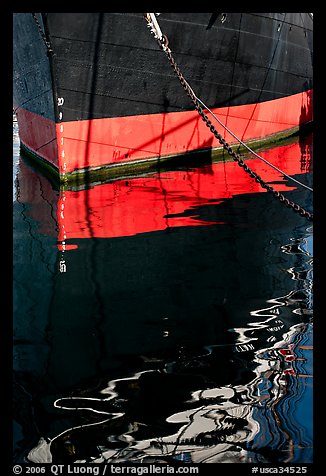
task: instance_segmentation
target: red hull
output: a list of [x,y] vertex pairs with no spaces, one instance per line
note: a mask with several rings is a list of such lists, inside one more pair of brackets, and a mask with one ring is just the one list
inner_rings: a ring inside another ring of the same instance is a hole
[[[58,168],[61,177],[72,172],[142,161],[220,147],[219,143],[201,119],[196,111],[132,116],[55,123],[21,108],[17,113],[22,143],[29,149]],[[244,141],[263,139],[272,135],[295,128],[312,120],[312,90],[291,96],[261,103],[214,109],[215,115],[237,136]],[[216,127],[230,144],[236,141],[216,122]]]

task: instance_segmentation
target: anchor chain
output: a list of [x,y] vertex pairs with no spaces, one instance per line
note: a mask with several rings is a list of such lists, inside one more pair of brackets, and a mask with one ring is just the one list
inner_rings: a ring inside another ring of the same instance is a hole
[[46,36],[36,15],[36,13],[32,13],[33,18],[35,22],[41,37],[44,43],[47,50],[47,54],[48,56],[53,54],[53,50],[52,50],[50,42],[48,41]]
[[185,91],[192,101],[198,113],[204,122],[223,147],[238,165],[243,168],[245,172],[249,174],[252,178],[277,199],[295,212],[304,217],[310,221],[313,221],[313,213],[309,212],[299,205],[285,197],[283,194],[276,190],[262,179],[257,173],[250,169],[238,153],[236,153],[227,141],[220,134],[204,112],[194,92],[184,77],[173,57],[171,50],[168,45],[168,38],[159,30],[158,32],[153,21],[154,14],[145,14],[145,18],[151,31],[158,43],[159,47],[163,50],[167,57],[179,80]]

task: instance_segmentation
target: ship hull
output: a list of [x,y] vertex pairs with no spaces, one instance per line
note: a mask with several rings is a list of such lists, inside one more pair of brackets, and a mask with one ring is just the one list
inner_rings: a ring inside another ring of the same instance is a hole
[[[53,13],[41,14],[21,13],[14,15],[14,104],[23,148],[50,166],[61,179],[68,180],[76,175],[84,176],[93,171],[103,171],[125,165],[134,168],[136,164],[159,162],[175,156],[183,156],[193,152],[214,151],[222,146],[199,116],[164,54],[149,31],[142,13]],[[313,101],[312,62],[312,17],[308,14],[282,13],[229,13],[225,14],[193,13],[162,13],[158,18],[162,31],[167,35],[172,53],[180,69],[196,94],[227,128],[243,141],[252,142],[295,131],[312,120]],[[230,145],[237,141],[219,124],[213,123]]]

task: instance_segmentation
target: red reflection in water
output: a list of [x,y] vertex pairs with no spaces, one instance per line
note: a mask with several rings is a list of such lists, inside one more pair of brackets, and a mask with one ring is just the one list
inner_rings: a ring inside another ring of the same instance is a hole
[[61,251],[66,251],[74,249],[76,249],[79,247],[76,245],[69,244],[63,243],[61,243],[57,245],[57,248]]
[[27,221],[31,218],[38,226],[37,232],[42,235],[56,237],[58,233],[57,212],[57,203],[59,194],[52,186],[50,182],[42,175],[37,173],[22,160],[20,159],[18,170],[15,182],[15,199],[18,203],[26,205],[21,212]]
[[[105,184],[97,185],[89,189],[77,191],[65,191],[60,194],[57,211],[59,230],[59,249],[63,250],[74,249],[76,245],[67,244],[66,240],[78,238],[131,236],[140,233],[163,230],[169,227],[186,226],[197,226],[223,223],[219,221],[203,221],[198,218],[197,207],[202,205],[219,204],[223,200],[239,194],[258,193],[266,191],[233,161],[213,164],[188,170],[169,171],[142,177],[120,180]],[[311,138],[309,142],[298,142],[264,151],[259,154],[288,175],[298,175],[310,170]],[[280,191],[288,191],[296,188],[296,184],[285,180],[283,176],[259,159],[248,160],[248,165],[267,182],[279,182],[272,185],[274,189]],[[187,210],[187,216],[176,216],[184,213]],[[304,156],[304,166],[302,161]]]

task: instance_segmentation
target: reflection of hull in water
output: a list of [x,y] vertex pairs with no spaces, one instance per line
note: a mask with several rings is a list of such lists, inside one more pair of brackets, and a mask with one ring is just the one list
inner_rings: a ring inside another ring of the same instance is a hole
[[[274,293],[275,286],[284,296],[292,292],[293,281],[286,270],[294,266],[294,257],[280,252],[280,244],[289,243],[294,227],[303,225],[304,219],[271,199],[268,194],[248,193],[220,201],[218,193],[213,203],[205,193],[205,178],[210,179],[213,175],[197,173],[199,179],[183,189],[188,191],[183,210],[197,203],[195,214],[200,224],[212,223],[208,226],[168,228],[145,234],[137,222],[136,235],[103,240],[95,237],[85,241],[81,236],[69,236],[79,248],[68,251],[61,245],[55,269],[54,254],[57,233],[61,233],[60,224],[68,225],[65,214],[57,227],[54,210],[56,198],[47,181],[30,171],[28,178],[22,162],[21,170],[25,175],[19,178],[20,203],[16,203],[15,229],[30,229],[30,235],[16,260],[23,259],[30,265],[27,275],[15,274],[18,293],[15,317],[17,343],[16,350],[17,379],[32,394],[37,394],[37,420],[42,432],[53,436],[68,426],[66,420],[49,421],[50,408],[56,398],[80,385],[98,378],[110,379],[148,369],[159,369],[168,361],[180,363],[203,352],[203,347],[216,346],[205,370],[195,366],[196,358],[188,367],[191,388],[202,388],[191,380],[199,374],[202,383],[213,381],[215,385],[248,381],[253,374],[255,363],[246,362],[241,368],[241,359],[234,359],[236,338],[229,330],[248,325],[252,309],[262,308]],[[277,339],[296,321],[296,317],[284,307],[284,314],[275,318],[282,321],[283,326],[273,332]],[[51,209],[52,216],[39,238],[33,238],[33,231]],[[267,331],[260,335],[258,347],[266,347],[266,340],[271,334]],[[308,192],[299,192],[300,200],[311,200]],[[84,191],[85,204],[94,189]],[[90,224],[95,223],[94,212],[87,218]],[[276,228],[280,242],[273,242]],[[38,188],[29,185],[35,182],[43,185]],[[158,198],[157,186],[151,189]],[[28,285],[33,271],[33,286]],[[183,172],[186,180],[193,175]],[[252,223],[251,229],[240,224]],[[17,419],[26,420],[25,413]],[[224,221],[227,225],[211,224]],[[89,236],[90,226],[83,236]],[[162,195],[171,198],[163,189]],[[188,198],[193,186],[193,197]],[[40,254],[35,264],[35,253]],[[59,205],[58,217],[62,210]]]
[[[224,222],[224,216],[200,216],[201,206],[216,205],[239,194],[265,192],[260,185],[247,174],[234,162],[226,162],[222,164],[212,164],[199,168],[190,168],[122,180],[96,186],[88,189],[62,191],[58,203],[58,224],[59,228],[58,241],[64,241],[78,238],[131,236],[140,233],[161,230],[178,226],[198,226]],[[300,144],[297,138],[286,145],[271,148],[261,153],[262,157],[290,176],[303,174],[311,169],[310,152],[312,137],[307,135],[306,140],[301,139]],[[284,179],[279,172],[255,158],[249,162],[251,168],[264,178],[267,182],[272,183],[275,190],[282,192],[294,189],[296,184]],[[71,244],[63,245],[63,249],[69,249],[75,245]],[[270,194],[270,200],[274,199]]]
[[[26,202],[28,216],[43,223],[40,232],[53,236],[58,233],[59,244],[58,266],[60,274],[44,269],[52,278],[44,280],[49,287],[48,301],[52,305],[44,315],[50,315],[55,329],[55,340],[60,355],[53,357],[62,370],[52,379],[73,383],[81,378],[76,367],[86,370],[91,361],[96,367],[98,359],[104,369],[116,360],[113,356],[173,348],[181,339],[184,345],[200,345],[220,342],[221,329],[237,327],[237,306],[246,306],[251,295],[266,299],[270,298],[275,280],[286,284],[283,294],[287,294],[289,282],[287,272],[279,272],[278,243],[269,245],[276,226],[286,243],[294,225],[304,220],[266,194],[255,194],[257,183],[247,182],[246,174],[237,176],[237,181],[233,182],[234,170],[227,176],[228,167],[236,164],[227,163],[186,171],[167,172],[161,175],[115,182],[76,192],[70,191],[61,192],[57,209],[57,226],[55,222],[56,196],[48,182],[27,168],[24,179],[19,180],[20,202]],[[301,167],[298,155],[298,145],[296,143],[270,151],[267,159],[287,155],[288,172],[298,173]],[[254,230],[244,232],[242,227],[230,227],[216,224],[243,220],[244,215]],[[238,194],[249,191],[254,195],[246,193],[238,204],[235,198]],[[70,356],[69,362],[59,362],[66,351]],[[121,237],[107,242],[96,237],[117,237]],[[274,186],[283,191],[288,189],[282,182]],[[270,179],[279,180],[278,173],[270,172]],[[262,256],[269,264],[266,270],[261,264]],[[184,333],[185,325],[191,326],[192,333]],[[72,243],[81,249],[68,251]],[[300,197],[309,197],[309,192],[300,192]],[[138,205],[147,204],[146,214]],[[193,225],[186,232],[181,225]],[[194,225],[201,225],[201,231],[197,231]],[[148,235],[141,233],[158,230]],[[84,243],[83,238],[93,237]],[[95,368],[89,374],[96,374]]]

